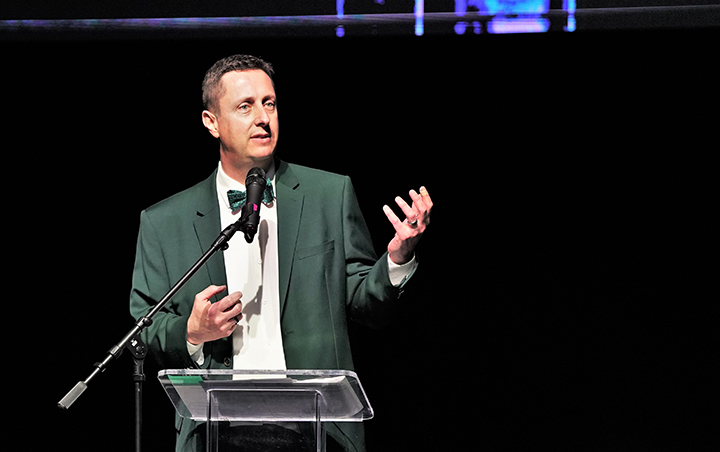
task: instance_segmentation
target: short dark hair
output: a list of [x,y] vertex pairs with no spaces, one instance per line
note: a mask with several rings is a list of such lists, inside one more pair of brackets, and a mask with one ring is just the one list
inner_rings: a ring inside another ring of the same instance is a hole
[[220,81],[223,75],[229,72],[236,71],[263,70],[270,78],[274,86],[273,76],[274,72],[271,64],[257,57],[243,54],[237,54],[222,59],[218,61],[209,69],[205,75],[202,86],[202,98],[204,108],[209,110],[217,108],[217,101],[223,94],[223,87]]

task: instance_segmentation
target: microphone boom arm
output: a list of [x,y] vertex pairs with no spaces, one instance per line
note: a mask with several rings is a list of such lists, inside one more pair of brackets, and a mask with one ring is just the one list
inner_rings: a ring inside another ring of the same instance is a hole
[[106,357],[101,361],[94,364],[95,368],[86,379],[77,383],[58,403],[59,408],[67,410],[87,388],[88,384],[98,375],[105,371],[110,362],[120,356],[125,348],[148,327],[152,324],[154,317],[208,260],[218,251],[227,249],[229,241],[237,231],[243,231],[248,240],[249,229],[255,229],[255,226],[248,225],[248,219],[252,211],[245,208],[239,219],[234,223],[225,228],[211,246],[200,258],[157,303],[147,314],[139,319],[131,330],[114,346],[110,349]]

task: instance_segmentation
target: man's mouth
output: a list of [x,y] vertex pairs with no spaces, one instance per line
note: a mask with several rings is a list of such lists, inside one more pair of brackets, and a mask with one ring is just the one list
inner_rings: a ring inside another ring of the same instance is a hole
[[271,137],[271,135],[272,134],[263,132],[264,133],[261,133],[255,134],[250,137],[253,139],[266,139]]

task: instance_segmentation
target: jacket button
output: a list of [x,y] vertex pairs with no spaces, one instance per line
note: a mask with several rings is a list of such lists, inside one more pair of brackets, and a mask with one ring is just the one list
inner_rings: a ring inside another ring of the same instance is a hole
[[232,362],[231,358],[227,357],[225,358],[223,364],[224,362],[225,367],[230,367],[232,366]]

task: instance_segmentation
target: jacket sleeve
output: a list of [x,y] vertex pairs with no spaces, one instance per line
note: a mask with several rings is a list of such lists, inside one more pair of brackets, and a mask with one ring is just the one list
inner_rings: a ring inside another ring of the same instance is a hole
[[396,287],[390,282],[387,251],[377,260],[371,237],[357,200],[351,181],[347,177],[343,193],[343,231],[345,255],[346,259],[347,295],[346,303],[348,303],[350,318],[354,321],[367,326],[375,328],[384,326],[390,322],[398,305],[398,300],[410,278],[406,278],[400,286]]
[[[130,311],[132,316],[137,319],[147,314],[157,302],[167,293],[171,285],[161,243],[153,224],[147,212],[143,210],[141,217],[132,282],[132,288],[130,296]],[[163,368],[186,368],[195,366],[188,352],[186,341],[189,312],[179,312],[178,305],[170,302],[154,318],[152,324],[143,332],[142,337],[152,354]]]

